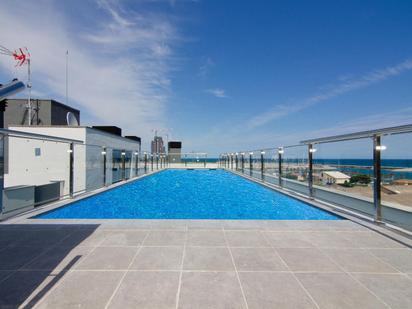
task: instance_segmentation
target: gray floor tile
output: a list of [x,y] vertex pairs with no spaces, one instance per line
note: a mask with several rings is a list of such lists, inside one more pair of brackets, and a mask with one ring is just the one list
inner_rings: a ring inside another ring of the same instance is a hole
[[223,224],[222,220],[188,220],[187,226],[189,230],[203,229],[206,230],[223,230]]
[[366,249],[322,249],[322,251],[332,259],[336,263],[342,267],[345,271],[352,272],[365,272],[388,273],[394,273],[399,272],[389,265],[381,261],[373,255]]
[[183,265],[183,270],[200,270],[223,271],[234,271],[234,267],[230,253],[228,248],[213,247],[187,247],[185,253]]
[[73,248],[56,246],[51,249],[46,251],[31,262],[23,267],[23,269],[38,270],[68,270],[72,268],[79,263],[85,259],[92,249],[92,247],[85,247],[81,246]]
[[240,279],[249,309],[255,309],[275,308],[279,309],[286,308],[297,308],[301,309],[308,308],[316,308],[315,304],[314,304],[293,276],[292,274],[286,273],[269,273],[261,272],[257,273],[250,272],[246,273],[239,273]]
[[154,231],[150,231],[149,234],[145,240],[144,243],[145,246],[181,246],[185,244],[186,236],[186,232],[182,231],[161,231],[156,230]]
[[369,309],[373,309],[388,308],[365,288],[358,283],[347,274],[343,273],[298,273],[296,275],[300,281],[308,291],[320,308],[352,309],[356,308]]
[[289,220],[285,221],[289,228],[289,230],[302,231],[317,231],[330,230],[330,220]]
[[290,230],[290,228],[285,220],[267,220],[264,225],[264,230],[269,231],[285,231]]
[[178,289],[180,272],[153,272],[147,271],[143,272],[135,271],[131,271],[126,274],[118,290],[114,296],[108,308],[154,308],[158,309],[169,308],[176,308],[176,298]]
[[117,286],[124,273],[120,271],[75,271],[67,274],[60,284],[47,295],[37,308],[48,308],[52,309],[59,308],[104,308]]
[[186,245],[189,246],[226,246],[225,236],[223,230],[219,231],[207,230],[209,231],[199,230],[192,230],[188,232],[187,242]]
[[127,269],[131,262],[135,254],[139,248],[137,247],[96,247],[82,262],[75,266],[75,269],[90,270],[120,270]]
[[[305,233],[305,239],[312,244],[317,247],[322,248],[356,248],[360,247],[354,242],[341,236],[341,232],[330,231],[314,232],[310,231]],[[358,233],[363,234],[362,231]]]
[[231,250],[237,270],[240,271],[272,271],[287,270],[287,269],[283,262],[272,248],[231,248]]
[[261,232],[257,231],[225,231],[225,235],[227,240],[228,245],[231,247],[266,247],[270,246],[268,242],[266,240]]
[[181,219],[183,220],[151,220],[151,229],[158,230],[175,230],[186,231],[187,229],[187,220]]
[[0,270],[0,282],[4,280],[6,278],[15,271],[6,271]]
[[356,245],[361,248],[404,248],[405,246],[391,239],[379,234],[375,232],[341,232],[340,235],[345,238],[352,242]]
[[369,230],[365,227],[361,225],[356,223],[349,220],[330,220],[329,219],[328,224],[331,230],[338,231],[367,231]]
[[0,308],[16,308],[24,303],[32,305],[27,307],[31,307],[36,304],[47,291],[62,278],[45,271],[17,271],[0,283]]
[[182,264],[183,252],[183,247],[172,246],[174,247],[142,247],[139,252],[131,266],[131,269],[148,270],[180,270]]
[[405,248],[403,249],[369,249],[369,251],[380,259],[396,268],[402,272],[408,272],[412,273],[412,249]]
[[46,246],[48,247],[56,244],[61,241],[72,233],[72,231],[65,230],[51,229],[47,229],[43,230],[31,230],[30,233],[26,233],[26,236],[17,241],[15,245],[24,246]]
[[412,308],[412,282],[406,275],[386,274],[354,274],[355,277],[378,297],[382,300],[392,308],[407,309]]
[[278,248],[276,250],[287,265],[292,271],[336,271],[338,272],[342,270],[338,265],[325,254],[317,248]]
[[226,230],[263,230],[265,227],[265,222],[262,220],[224,220],[223,224],[223,228]]
[[0,270],[16,270],[32,260],[43,252],[47,249],[43,247],[30,247],[12,246],[4,250],[0,251]]
[[149,231],[139,231],[131,230],[133,231],[125,230],[123,231],[119,230],[114,231],[105,231],[105,237],[104,241],[99,245],[104,246],[138,246],[142,244],[148,232]]
[[104,231],[100,230],[88,229],[82,229],[75,231],[72,233],[66,238],[62,240],[59,244],[59,246],[66,246],[70,247],[79,246],[96,246],[100,244],[104,239],[105,235]]
[[238,280],[235,272],[183,272],[180,291],[179,304],[178,308],[185,309],[189,309],[196,308],[201,309],[205,308],[210,309],[217,309],[246,308],[246,307]]
[[270,245],[276,248],[309,248],[315,246],[305,238],[305,232],[263,232]]

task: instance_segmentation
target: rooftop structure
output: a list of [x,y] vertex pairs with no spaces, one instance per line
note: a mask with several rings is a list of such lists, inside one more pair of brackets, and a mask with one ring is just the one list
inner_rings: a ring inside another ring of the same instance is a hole
[[181,153],[182,147],[182,142],[180,141],[170,141],[168,144],[168,152],[169,162],[172,163],[180,163],[182,159],[182,151]]
[[[31,99],[32,113],[31,112],[32,121],[32,125],[65,125],[76,126],[80,125],[80,111],[57,101],[52,99]],[[28,125],[28,116],[27,99],[7,99],[7,107],[4,114],[4,126],[5,128],[17,125]]]

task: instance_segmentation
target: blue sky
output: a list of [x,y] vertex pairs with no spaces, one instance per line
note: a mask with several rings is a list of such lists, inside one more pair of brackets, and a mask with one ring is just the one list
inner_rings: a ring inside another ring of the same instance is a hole
[[[18,1],[5,0],[0,11],[0,44],[12,48],[26,45],[32,53],[34,96],[64,100],[64,52],[69,49],[70,77],[70,104],[82,110],[82,124],[111,124],[121,126],[126,134],[141,135],[147,147],[153,129],[161,129],[174,139],[182,139],[185,151],[207,151],[213,154],[234,150],[264,148],[296,143],[303,139],[396,125],[412,123],[412,1],[406,1],[130,1],[89,0],[64,2],[48,0],[32,1]],[[15,76],[25,79],[24,71],[15,67],[11,60],[0,57],[0,79],[4,81]]]

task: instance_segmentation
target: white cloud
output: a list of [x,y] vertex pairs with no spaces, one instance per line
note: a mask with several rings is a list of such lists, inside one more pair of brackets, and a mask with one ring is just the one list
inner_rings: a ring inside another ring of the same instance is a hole
[[206,92],[211,94],[215,96],[215,97],[222,98],[227,98],[227,96],[224,89],[216,88],[214,89],[209,89],[205,90]]
[[312,106],[355,90],[369,86],[385,80],[391,77],[399,75],[406,71],[412,70],[412,59],[409,59],[396,65],[382,69],[374,70],[356,78],[347,75],[340,79],[342,82],[336,85],[331,86],[317,94],[302,100],[302,101],[295,104],[283,105],[278,105],[271,109],[261,114],[256,115],[250,119],[247,124],[248,128],[251,129],[264,125],[274,120],[302,110]]
[[[27,46],[31,52],[32,62],[33,93],[45,93],[60,98],[65,98],[65,51],[69,49],[69,91],[70,101],[83,111],[83,119],[87,119],[94,124],[111,124],[120,126],[128,133],[142,136],[147,141],[152,128],[165,126],[165,111],[170,84],[169,73],[173,67],[173,45],[177,39],[176,29],[164,16],[144,15],[122,10],[116,2],[98,1],[95,9],[104,14],[104,19],[90,18],[86,24],[79,26],[76,20],[71,19],[55,6],[55,2],[45,0],[32,2],[4,1],[0,13],[0,30],[1,44],[12,49],[22,46]],[[0,57],[1,75],[26,79],[25,69],[16,69],[12,61],[4,57]],[[77,32],[80,27],[83,31]]]
[[209,57],[207,57],[204,61],[204,63],[200,66],[198,75],[201,77],[205,77],[209,74],[211,70],[215,65],[214,61]]

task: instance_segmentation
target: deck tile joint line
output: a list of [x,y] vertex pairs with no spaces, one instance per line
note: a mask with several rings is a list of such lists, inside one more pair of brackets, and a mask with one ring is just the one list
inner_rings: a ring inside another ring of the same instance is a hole
[[[283,258],[280,255],[276,249],[272,246],[272,249],[279,258],[284,265],[290,272],[296,281],[306,294],[313,303],[318,309],[322,309],[321,308],[306,288],[305,288],[296,275],[290,268]],[[269,240],[263,232],[262,231],[260,232],[265,239],[265,240],[269,242]]]
[[224,237],[227,247],[228,250],[231,257],[232,262],[234,267],[236,276],[238,281],[243,298],[245,304],[247,309],[249,308],[246,298],[241,281],[239,275],[234,259],[229,243],[227,239],[226,232],[227,231],[223,230]]
[[142,249],[142,246],[149,234],[149,232],[147,232],[143,240],[142,241],[141,245],[136,251],[127,268],[119,281],[119,282],[113,292],[105,306],[105,309],[109,306],[120,287],[124,279],[129,271],[135,260],[138,255]]
[[188,239],[188,231],[186,231],[185,236],[185,240],[183,245],[182,262],[181,260],[179,279],[178,284],[178,288],[176,294],[176,309],[178,309],[179,305],[180,297],[181,285],[183,273],[183,268],[186,251],[186,247]]

